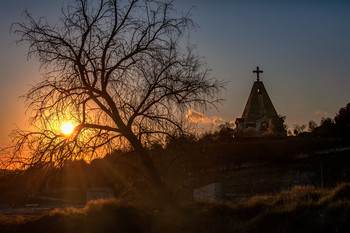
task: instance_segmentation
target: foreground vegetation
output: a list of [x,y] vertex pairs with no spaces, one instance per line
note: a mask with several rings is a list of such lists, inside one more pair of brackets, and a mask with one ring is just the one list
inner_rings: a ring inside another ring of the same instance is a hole
[[157,211],[135,202],[114,199],[90,202],[81,210],[71,208],[60,210],[55,210],[50,213],[38,217],[0,216],[0,232],[48,232],[52,233],[59,232],[143,232],[247,232],[284,232],[347,232],[350,227],[350,183],[343,183],[333,189],[325,190],[317,189],[311,186],[297,186],[289,190],[273,195],[255,196],[245,200],[240,200],[230,203],[216,203],[192,202],[179,204],[177,207],[167,208]]

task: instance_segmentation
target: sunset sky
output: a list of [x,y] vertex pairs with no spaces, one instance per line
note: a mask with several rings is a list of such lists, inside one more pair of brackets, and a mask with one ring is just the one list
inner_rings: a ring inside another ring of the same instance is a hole
[[[218,110],[210,110],[204,113],[211,119],[220,118],[227,121],[232,121],[243,112],[251,87],[256,78],[252,72],[257,65],[265,72],[260,76],[278,113],[287,116],[287,125],[291,128],[295,124],[306,124],[309,120],[320,121],[321,117],[332,117],[350,101],[350,1],[342,0],[317,1],[307,0],[266,1],[238,0],[177,0],[174,4],[177,9],[185,10],[193,6],[192,17],[199,27],[190,33],[190,41],[197,46],[199,54],[218,79],[227,81],[226,89],[221,95],[225,100]],[[7,144],[9,132],[16,126],[25,127],[26,117],[23,99],[18,98],[40,79],[44,70],[39,71],[39,63],[34,59],[28,61],[26,57],[27,46],[17,46],[12,42],[17,38],[9,32],[11,23],[23,20],[22,11],[27,8],[33,15],[48,17],[50,22],[55,22],[59,16],[63,0],[1,0],[0,17],[0,130],[0,145]]]

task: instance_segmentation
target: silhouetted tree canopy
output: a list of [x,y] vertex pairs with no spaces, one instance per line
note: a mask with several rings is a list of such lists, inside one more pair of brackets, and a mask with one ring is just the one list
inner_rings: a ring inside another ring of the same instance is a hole
[[328,118],[322,118],[320,124],[320,126],[316,127],[312,132],[313,135],[316,136],[329,137],[333,137],[337,136],[336,130],[334,122],[331,118],[327,117]]
[[308,122],[308,131],[311,132],[317,127],[317,123],[315,121],[311,120]]
[[229,122],[225,122],[225,123],[218,126],[218,131],[216,133],[217,137],[217,141],[224,142],[229,142],[233,140],[234,134],[233,124]]
[[337,130],[340,135],[349,137],[350,135],[350,103],[348,103],[345,107],[341,108],[337,114],[334,118],[335,123],[337,128]]
[[287,129],[286,131],[287,126],[284,124],[286,117],[287,116],[283,116],[279,115],[278,116],[274,116],[272,119],[272,127],[271,131],[272,135],[270,136],[281,137],[285,137],[287,134]]
[[331,137],[335,137],[346,138],[350,137],[350,103],[348,103],[345,107],[341,108],[334,118],[334,119],[329,118],[329,117],[321,119],[321,122],[319,127],[315,127],[317,126],[315,122],[311,121],[309,123],[309,128],[311,129],[310,124],[314,125],[313,129],[311,130],[312,134],[318,136]]
[[[219,100],[217,96],[223,84],[211,77],[191,45],[184,47],[180,43],[185,31],[194,27],[189,12],[179,13],[173,9],[172,1],[134,0],[127,1],[107,0],[94,1],[90,0],[75,0],[63,8],[61,20],[51,25],[43,18],[35,18],[25,10],[25,21],[13,24],[13,30],[20,38],[17,42],[29,45],[28,56],[37,58],[46,72],[42,80],[31,88],[25,96],[28,111],[33,114],[30,122],[34,130],[29,131],[17,129],[13,133],[13,153],[9,160],[19,162],[26,168],[42,162],[50,162],[57,166],[63,166],[66,160],[94,157],[122,146],[132,148],[138,153],[152,183],[160,186],[161,180],[150,156],[145,148],[152,142],[163,142],[164,136],[175,131],[184,131],[186,123],[184,115],[188,108],[204,108],[209,105],[215,105]],[[64,121],[71,121],[76,127],[71,135],[63,135],[58,128]]]

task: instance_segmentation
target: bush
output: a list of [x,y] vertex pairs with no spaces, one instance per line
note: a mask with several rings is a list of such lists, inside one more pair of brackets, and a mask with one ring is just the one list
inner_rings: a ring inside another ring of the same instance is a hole
[[132,232],[139,233],[150,232],[150,223],[148,215],[140,208],[134,206],[121,203],[119,200],[112,199],[110,200],[105,200],[89,202],[85,208],[81,209],[68,208],[63,210],[55,210],[34,220],[18,221],[14,225],[12,220],[9,224],[2,216],[0,219],[0,225],[1,233],[9,232],[44,233],[61,233],[72,232],[76,233],[99,232],[116,232],[121,233]]

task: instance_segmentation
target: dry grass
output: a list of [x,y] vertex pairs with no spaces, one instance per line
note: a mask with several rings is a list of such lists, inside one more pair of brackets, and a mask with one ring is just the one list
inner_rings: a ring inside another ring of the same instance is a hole
[[310,186],[298,186],[275,195],[256,196],[244,201],[233,203],[211,203],[199,202],[182,203],[175,208],[158,211],[152,210],[116,199],[90,202],[85,208],[79,210],[72,208],[61,210],[55,210],[37,219],[28,220],[20,216],[13,218],[0,216],[0,232],[4,233],[9,232],[46,232],[55,233],[72,232],[77,233],[86,232],[141,232],[160,233],[165,232],[169,233],[176,232],[186,233],[195,232],[215,232],[219,233],[229,232],[252,233],[277,232],[281,233],[308,232],[347,232],[350,227],[350,184],[346,183],[329,190],[320,190]]

